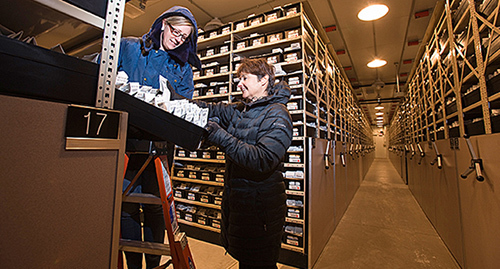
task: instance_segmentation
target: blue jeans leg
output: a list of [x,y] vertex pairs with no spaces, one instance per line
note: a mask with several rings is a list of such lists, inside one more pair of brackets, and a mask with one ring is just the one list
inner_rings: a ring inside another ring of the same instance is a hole
[[[162,243],[164,242],[165,232],[165,225],[162,206],[158,205],[123,203],[122,208],[122,214],[121,225],[122,239],[142,240],[140,211],[140,207],[142,207],[144,219],[143,227],[144,233],[144,241]],[[133,192],[149,193],[159,197],[160,195],[153,162],[151,162],[138,179],[137,186]],[[126,252],[127,265],[129,269],[142,268],[142,260],[143,254]],[[147,268],[153,268],[158,266],[160,262],[161,256],[155,255],[145,255]],[[127,171],[124,183],[124,190],[130,183],[130,179],[136,175],[137,171]]]

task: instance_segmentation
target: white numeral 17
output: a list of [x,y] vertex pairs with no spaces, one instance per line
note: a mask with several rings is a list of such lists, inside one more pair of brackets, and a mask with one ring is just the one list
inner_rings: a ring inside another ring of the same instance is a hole
[[[104,122],[107,117],[107,114],[103,113],[101,113],[97,112],[96,115],[101,116],[103,117],[99,125],[96,135],[99,135],[100,131],[101,128]],[[88,119],[87,120],[86,135],[90,134],[89,133],[90,123],[90,119],[91,113],[90,111],[83,117]]]

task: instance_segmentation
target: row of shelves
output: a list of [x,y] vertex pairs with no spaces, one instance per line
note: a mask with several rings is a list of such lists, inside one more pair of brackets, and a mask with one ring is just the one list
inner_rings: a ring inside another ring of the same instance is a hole
[[390,137],[392,144],[444,139],[466,135],[478,135],[495,133],[500,131],[498,116],[500,112],[500,31],[498,18],[499,2],[490,0],[478,1],[456,0],[445,3],[444,10],[436,24],[426,45],[425,50],[408,83],[408,94],[405,100],[398,110],[391,124]]
[[[194,71],[195,90],[193,98],[211,102],[225,102],[230,103],[242,100],[242,95],[237,86],[239,80],[235,75],[242,58],[264,58],[276,67],[276,81],[285,81],[291,87],[291,97],[287,106],[293,121],[293,137],[292,144],[285,155],[283,176],[287,195],[287,209],[282,248],[298,253],[307,254],[308,202],[309,191],[307,182],[311,173],[307,167],[307,137],[315,137],[353,143],[367,148],[373,144],[370,126],[364,114],[358,105],[349,82],[341,69],[336,63],[334,54],[327,48],[318,31],[313,25],[311,18],[304,11],[303,2],[281,7],[258,15],[252,16],[201,34],[198,43],[198,53],[204,67],[203,71]],[[185,204],[192,210],[213,210],[220,211],[216,198],[205,195],[203,191],[212,188],[223,190],[223,172],[225,157],[215,149],[211,152],[204,150],[190,152],[178,148],[176,153],[172,179],[176,185],[190,186],[189,190],[178,190],[177,202]],[[184,222],[213,230],[213,221],[202,224],[191,214]],[[203,192],[192,194],[191,188]],[[202,222],[207,220],[202,217]]]
[[[241,100],[241,93],[237,87],[238,79],[234,74],[242,57],[264,57],[277,68],[276,79],[288,82],[292,89],[292,96],[289,106],[297,131],[303,136],[349,140],[359,139],[369,144],[370,138],[370,126],[358,107],[356,115],[347,116],[345,111],[357,105],[349,83],[347,81],[315,29],[300,4],[293,4],[293,8],[298,11],[289,15],[279,16],[273,19],[250,23],[247,28],[238,27],[238,22],[205,33],[198,44],[199,55],[205,68],[203,72],[195,72],[195,99],[232,102]],[[244,20],[253,21],[252,17]],[[302,104],[308,109],[301,109]]]

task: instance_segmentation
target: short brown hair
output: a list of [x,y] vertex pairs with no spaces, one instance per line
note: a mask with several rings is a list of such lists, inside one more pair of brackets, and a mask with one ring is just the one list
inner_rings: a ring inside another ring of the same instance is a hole
[[257,76],[259,80],[266,75],[270,76],[269,77],[269,81],[267,90],[269,94],[274,94],[269,91],[273,88],[275,80],[274,66],[270,65],[264,58],[251,59],[247,58],[242,58],[241,64],[238,68],[236,73],[237,77],[240,77],[241,73],[247,73],[252,74]]

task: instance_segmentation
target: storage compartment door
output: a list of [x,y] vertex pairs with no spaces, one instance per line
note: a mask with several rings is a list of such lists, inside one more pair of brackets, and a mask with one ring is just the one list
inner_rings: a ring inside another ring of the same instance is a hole
[[[328,141],[324,139],[307,138],[308,148],[308,162],[309,166],[307,169],[310,173],[308,185],[308,222],[309,226],[308,243],[308,262],[309,268],[312,268],[333,233],[335,227],[334,222],[334,187],[335,187],[333,166],[330,163],[328,169],[326,169],[324,156],[328,145]],[[329,154],[333,157],[331,144]]]
[[[484,182],[477,181],[475,172],[473,172],[465,179],[459,178],[459,184],[463,227],[466,262],[465,268],[500,268],[500,259],[497,252],[500,248],[500,229],[498,228],[500,223],[500,174],[498,153],[500,150],[500,134],[495,134],[475,137],[471,137],[471,141],[478,157],[482,159],[484,168],[483,172]],[[464,173],[470,165],[471,159],[465,140],[466,139],[460,138],[459,143],[459,150],[457,150],[457,167],[459,175]]]
[[341,219],[347,208],[347,185],[346,164],[347,158],[345,150],[345,147],[342,142],[335,141],[335,173],[334,171],[335,177],[335,226],[337,226]]
[[[462,233],[460,213],[460,208],[458,188],[458,176],[456,171],[455,152],[450,146],[450,140],[437,140],[436,145],[439,152],[442,156],[442,169],[437,168],[437,163],[431,166],[435,189],[436,229],[443,240],[459,264],[463,267]],[[436,153],[430,153],[430,159],[432,160],[436,157]]]

